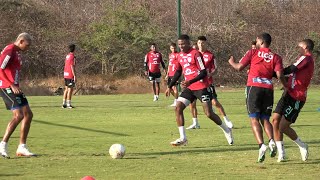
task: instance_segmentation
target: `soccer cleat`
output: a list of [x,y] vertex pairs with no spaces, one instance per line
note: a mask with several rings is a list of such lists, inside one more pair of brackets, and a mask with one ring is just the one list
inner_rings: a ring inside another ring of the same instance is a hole
[[283,153],[284,154],[279,154],[277,161],[278,162],[285,162],[286,161],[285,158],[285,154]]
[[176,103],[174,103],[169,106],[173,107],[176,107]]
[[8,149],[7,144],[0,143],[0,155],[5,158],[9,159],[10,157],[8,154]]
[[26,144],[23,144],[19,145],[17,150],[16,153],[17,156],[24,156],[28,157],[32,156],[36,156],[36,154],[30,152]]
[[263,144],[262,145],[259,150],[258,162],[261,163],[264,161],[265,157],[265,153],[267,149],[267,146]]
[[158,101],[159,98],[158,97],[154,97],[153,101]]
[[200,129],[200,125],[198,124],[193,124],[186,128],[187,130],[194,129]]
[[299,147],[301,155],[301,157],[303,161],[307,161],[309,153],[308,150],[308,146],[305,142],[303,147]]
[[270,151],[270,157],[275,157],[277,153],[277,150],[275,142],[272,140],[269,142],[269,146],[268,144]]
[[68,105],[65,107],[69,109],[76,108],[71,105]]
[[62,107],[63,108],[67,108],[67,105],[63,104]]
[[229,129],[229,132],[227,132],[223,131],[229,145],[233,145],[234,141],[233,143],[233,138],[232,131],[233,130]]
[[226,119],[224,119],[226,126],[231,129],[233,128],[233,124],[230,120]]
[[188,140],[187,139],[183,139],[185,140],[178,138],[180,139],[178,139],[174,141],[169,143],[173,146],[184,146],[182,145],[186,146],[188,144]]

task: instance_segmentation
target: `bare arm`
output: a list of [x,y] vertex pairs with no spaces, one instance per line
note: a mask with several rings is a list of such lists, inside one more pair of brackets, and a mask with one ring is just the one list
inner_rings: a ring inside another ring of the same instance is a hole
[[240,63],[236,63],[234,58],[235,57],[231,56],[230,57],[229,61],[228,61],[231,66],[238,71],[242,71],[245,67],[244,65]]

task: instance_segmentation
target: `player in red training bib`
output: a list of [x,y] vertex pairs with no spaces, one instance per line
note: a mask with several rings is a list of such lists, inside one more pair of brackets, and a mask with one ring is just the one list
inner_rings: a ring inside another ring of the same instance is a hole
[[269,121],[271,114],[273,106],[274,93],[272,80],[273,72],[276,72],[277,76],[285,88],[286,84],[283,74],[282,58],[278,55],[272,52],[269,48],[271,41],[271,36],[267,33],[261,33],[256,39],[257,42],[256,47],[258,49],[250,49],[245,55],[239,62],[240,63],[235,63],[233,56],[230,57],[229,62],[231,66],[237,70],[241,71],[247,66],[249,66],[249,72],[248,74],[246,98],[247,109],[251,123],[252,130],[255,137],[259,146],[258,162],[263,162],[265,158],[265,153],[268,147],[264,144],[263,133],[263,129],[264,129],[269,139],[270,156],[273,157],[276,155],[276,146],[273,137],[273,129],[271,124]]
[[[167,74],[166,77],[167,80],[167,84],[168,86],[171,82],[174,75],[176,71],[177,56],[178,54],[176,50],[176,43],[171,43],[170,45],[170,49],[171,53],[169,54],[169,58]],[[169,105],[173,107],[177,106],[176,105],[176,103],[178,96],[178,90],[176,85],[175,84],[172,88],[173,92],[172,90],[171,93],[174,97],[175,98],[173,104]]]
[[158,101],[159,97],[160,87],[161,76],[160,65],[161,63],[164,72],[166,75],[166,70],[164,62],[162,58],[162,54],[161,53],[157,51],[157,48],[155,43],[152,43],[150,47],[150,52],[147,53],[145,57],[144,63],[145,71],[145,75],[148,76],[149,81],[152,83],[152,90],[154,94],[154,98],[153,101]]
[[313,41],[309,39],[303,39],[298,45],[300,56],[294,64],[284,69],[284,75],[288,74],[289,76],[287,87],[287,91],[284,92],[276,107],[274,111],[273,118],[273,123],[274,133],[276,144],[278,151],[278,162],[285,161],[285,152],[283,144],[283,133],[285,134],[292,140],[297,144],[300,150],[302,160],[305,161],[308,159],[308,147],[306,143],[302,142],[295,131],[291,126],[296,120],[302,108],[306,101],[307,95],[307,90],[313,75],[314,69],[314,61],[311,53],[314,47]]
[[20,136],[20,141],[16,153],[17,156],[35,156],[35,154],[30,152],[26,144],[28,135],[30,128],[33,114],[29,106],[27,98],[19,87],[20,73],[22,61],[21,62],[20,52],[28,49],[32,41],[32,37],[27,33],[21,33],[17,38],[15,42],[5,47],[1,53],[0,60],[0,94],[2,97],[7,109],[12,111],[13,115],[11,121],[9,122],[4,135],[0,144],[0,155],[6,158],[10,158],[8,151],[8,142],[12,134],[18,125],[21,123]]
[[70,108],[68,109],[75,108],[71,105],[71,101],[73,90],[74,86],[75,88],[76,78],[75,67],[76,61],[74,53],[75,49],[75,44],[71,44],[68,46],[69,52],[70,53],[66,56],[65,63],[64,72],[65,88],[63,98],[63,103],[62,108]]
[[186,145],[188,141],[186,135],[184,125],[184,117],[183,112],[186,107],[191,103],[197,99],[201,101],[206,115],[222,129],[229,144],[232,145],[233,141],[232,133],[231,131],[212,110],[212,103],[211,105],[212,94],[210,91],[209,85],[207,77],[207,72],[200,52],[192,48],[190,43],[190,39],[188,35],[181,35],[178,40],[178,45],[181,51],[178,55],[177,64],[177,69],[171,82],[165,92],[166,96],[169,96],[172,88],[175,84],[181,75],[182,73],[185,79],[180,83],[183,89],[177,101],[175,112],[176,116],[176,121],[178,126],[180,137],[176,140],[170,143],[173,146],[177,146]]
[[[207,49],[207,38],[204,36],[199,36],[197,42],[197,46],[200,53],[201,53],[204,60],[204,63],[207,71],[208,79],[210,85],[212,96],[212,103],[218,110],[220,114],[221,115],[222,115],[226,125],[230,128],[234,127],[232,123],[227,116],[223,107],[219,101],[218,101],[213,79],[213,75],[216,74],[217,70],[217,66],[215,57],[213,53],[208,50]],[[196,129],[200,128],[197,117],[196,101],[194,101],[191,105],[191,109],[193,116],[193,124],[191,125],[187,128],[185,129]]]

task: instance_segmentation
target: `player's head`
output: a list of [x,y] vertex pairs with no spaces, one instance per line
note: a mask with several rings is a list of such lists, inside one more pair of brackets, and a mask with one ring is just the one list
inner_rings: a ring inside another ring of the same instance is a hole
[[76,47],[76,45],[74,44],[69,44],[68,46],[69,52],[74,52]]
[[190,50],[191,46],[190,41],[190,37],[188,35],[184,34],[183,34],[179,36],[178,41],[178,45],[181,51],[184,52],[188,52]]
[[255,40],[251,42],[251,47],[252,49],[256,49],[256,47],[257,41]]
[[151,43],[150,46],[150,50],[154,52],[155,50],[156,52],[156,44],[155,43]]
[[172,53],[176,52],[176,43],[172,43],[174,42],[170,43],[170,50]]
[[258,35],[256,39],[257,43],[256,42],[256,46],[258,49],[262,47],[268,48],[271,44],[272,39],[270,34],[266,33],[261,33],[263,34]]
[[33,39],[31,35],[25,32],[20,34],[19,34],[17,38],[16,39],[15,43],[14,43],[20,50],[24,51],[28,49],[31,44]]
[[305,55],[307,53],[311,53],[313,50],[314,46],[314,42],[310,39],[305,39],[298,43],[299,52],[301,55]]
[[199,36],[197,40],[197,46],[199,50],[199,51],[204,52],[207,48],[207,42],[206,44],[207,38],[204,36]]

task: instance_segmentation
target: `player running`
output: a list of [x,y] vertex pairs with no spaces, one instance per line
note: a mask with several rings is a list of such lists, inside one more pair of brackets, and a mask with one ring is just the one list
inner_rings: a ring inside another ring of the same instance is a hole
[[277,105],[273,115],[273,122],[274,134],[278,151],[278,162],[285,161],[285,152],[283,144],[283,133],[285,134],[292,140],[297,144],[300,150],[302,160],[305,161],[308,159],[308,148],[307,144],[302,141],[298,136],[294,129],[290,127],[296,120],[302,108],[306,101],[307,95],[307,90],[314,72],[314,61],[312,55],[312,51],[314,47],[313,41],[309,39],[303,39],[298,45],[300,56],[294,64],[284,69],[284,74],[290,74],[288,79],[287,90],[283,94]]
[[164,62],[162,58],[162,54],[157,51],[157,48],[155,43],[152,43],[150,47],[150,52],[147,53],[145,57],[144,63],[145,69],[145,75],[148,76],[149,80],[153,85],[152,84],[152,89],[154,94],[154,98],[153,101],[158,101],[159,97],[160,87],[161,76],[160,65],[161,64],[165,74],[166,74],[166,70]]
[[250,69],[248,74],[247,87],[247,95],[246,100],[247,108],[251,123],[252,130],[255,137],[259,145],[259,149],[258,162],[263,162],[265,158],[265,153],[268,147],[264,144],[263,135],[263,126],[266,133],[269,138],[269,142],[270,154],[273,158],[276,154],[276,148],[275,143],[273,139],[273,129],[269,119],[271,115],[273,104],[274,94],[272,79],[274,71],[284,87],[287,85],[286,84],[283,74],[283,69],[282,58],[278,55],[272,52],[269,47],[271,43],[271,36],[267,33],[261,33],[256,39],[257,42],[256,47],[258,49],[252,49],[248,51],[245,55],[239,62],[240,63],[235,63],[233,56],[230,57],[229,62],[231,66],[235,69],[240,71],[249,65]]
[[65,88],[63,98],[63,103],[62,108],[68,108],[70,109],[75,108],[71,105],[71,101],[73,90],[73,89],[75,86],[76,81],[75,66],[75,58],[74,54],[75,48],[76,47],[75,44],[70,44],[69,47],[69,53],[66,57],[65,61],[64,74],[65,84]]
[[[176,71],[177,56],[178,54],[176,50],[176,43],[171,43],[170,45],[170,49],[171,53],[169,55],[169,60],[167,74],[165,78],[166,80],[167,78],[167,85],[169,85]],[[172,90],[171,93],[174,97],[175,98],[173,104],[169,105],[173,107],[177,106],[176,105],[176,102],[178,98],[178,90],[176,85],[175,84],[172,88],[173,92]]]
[[177,81],[183,72],[185,80],[181,82],[183,89],[178,99],[175,111],[176,115],[176,120],[180,134],[180,138],[172,142],[171,141],[171,145],[176,146],[186,145],[188,141],[186,135],[184,127],[184,118],[183,111],[189,104],[198,99],[202,102],[203,108],[207,117],[213,121],[222,129],[229,144],[232,145],[233,141],[232,133],[231,131],[212,110],[212,103],[211,105],[212,94],[211,94],[207,77],[207,74],[201,54],[196,50],[191,47],[190,40],[189,36],[184,34],[179,37],[178,41],[178,45],[181,51],[178,56],[177,70],[171,82],[165,92],[166,96],[169,96],[173,86]]

